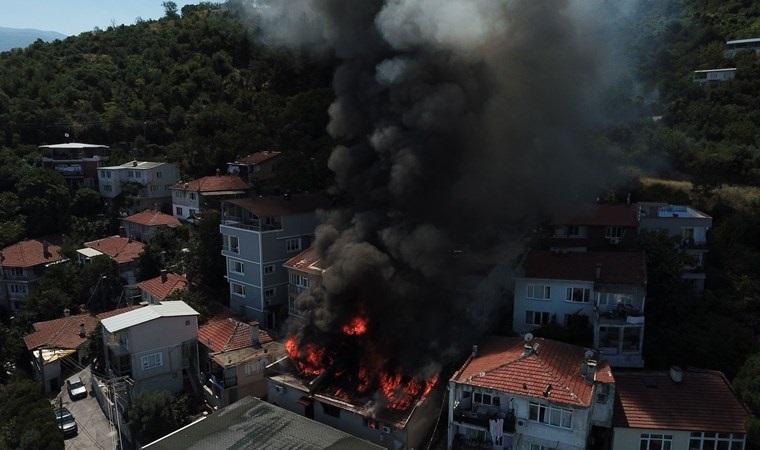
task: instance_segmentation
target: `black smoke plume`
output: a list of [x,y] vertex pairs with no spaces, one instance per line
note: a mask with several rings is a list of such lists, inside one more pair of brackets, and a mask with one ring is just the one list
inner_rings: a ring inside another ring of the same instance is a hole
[[[483,274],[480,261],[511,261],[524,233],[546,214],[574,202],[594,199],[601,187],[615,182],[616,164],[597,144],[593,133],[604,119],[597,99],[621,61],[610,58],[608,33],[624,2],[541,0],[317,0],[273,2],[259,11],[259,24],[268,43],[302,47],[340,60],[333,83],[336,98],[330,109],[329,133],[344,144],[334,149],[328,165],[335,174],[336,189],[349,199],[345,206],[326,215],[318,230],[315,244],[329,267],[323,285],[297,300],[307,322],[296,330],[298,342],[333,348],[342,335],[340,329],[357,315],[368,318],[366,340],[394,366],[411,375],[425,377],[458,358],[492,326],[507,301],[502,289],[509,283],[508,275],[477,278],[481,283],[463,284],[471,273]],[[327,364],[342,356],[334,352]]]

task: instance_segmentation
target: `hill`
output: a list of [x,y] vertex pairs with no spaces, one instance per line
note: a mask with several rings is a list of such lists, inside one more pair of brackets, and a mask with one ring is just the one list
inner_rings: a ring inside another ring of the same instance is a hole
[[45,31],[33,29],[18,29],[14,28],[0,27],[0,52],[7,51],[16,48],[25,48],[34,42],[39,39],[46,42],[53,41],[57,39],[62,40],[68,37],[67,35],[52,31]]

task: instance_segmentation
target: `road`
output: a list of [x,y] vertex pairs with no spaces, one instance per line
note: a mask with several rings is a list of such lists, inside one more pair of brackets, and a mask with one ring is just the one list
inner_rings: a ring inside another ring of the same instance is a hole
[[89,367],[78,373],[87,388],[88,394],[87,398],[74,401],[70,399],[65,385],[61,388],[61,393],[51,401],[57,409],[61,404],[69,410],[77,421],[79,433],[75,436],[65,439],[65,450],[112,450],[116,447],[117,431],[105,416],[92,392]]

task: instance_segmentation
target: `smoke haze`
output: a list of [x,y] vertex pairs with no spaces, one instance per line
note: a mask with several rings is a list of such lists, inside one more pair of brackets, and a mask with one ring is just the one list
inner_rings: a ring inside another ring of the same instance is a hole
[[615,20],[631,12],[630,2],[539,0],[307,0],[275,2],[260,10],[257,20],[265,43],[297,47],[339,59],[333,82],[336,98],[329,110],[329,133],[344,144],[333,150],[328,166],[335,174],[336,188],[351,200],[344,208],[327,214],[318,229],[315,246],[331,267],[324,277],[324,285],[297,300],[308,322],[297,331],[299,339],[330,347],[341,327],[358,314],[368,318],[368,337],[378,351],[412,375],[425,375],[452,361],[489,329],[506,299],[502,294],[509,275],[495,282],[492,290],[473,293],[465,275],[477,272],[483,254],[506,247],[512,249],[500,259],[506,262],[520,250],[520,237],[543,216],[571,202],[588,201],[617,177],[615,161],[595,144],[593,133],[604,119],[598,93],[611,83],[623,64],[610,49]]

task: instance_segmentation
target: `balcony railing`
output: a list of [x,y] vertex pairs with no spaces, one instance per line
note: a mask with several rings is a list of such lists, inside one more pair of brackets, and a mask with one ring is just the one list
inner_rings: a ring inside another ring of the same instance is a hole
[[502,431],[506,433],[513,433],[515,430],[515,416],[513,412],[508,412],[488,410],[473,410],[469,408],[461,408],[457,407],[454,411],[454,422],[464,423],[481,427],[487,430],[490,428],[489,420],[500,419],[504,419]]
[[225,215],[222,220],[222,225],[243,229],[261,232],[266,231],[281,230],[282,226],[281,223],[277,222],[270,224],[260,224],[260,222],[254,221],[245,221],[239,217],[229,216]]

